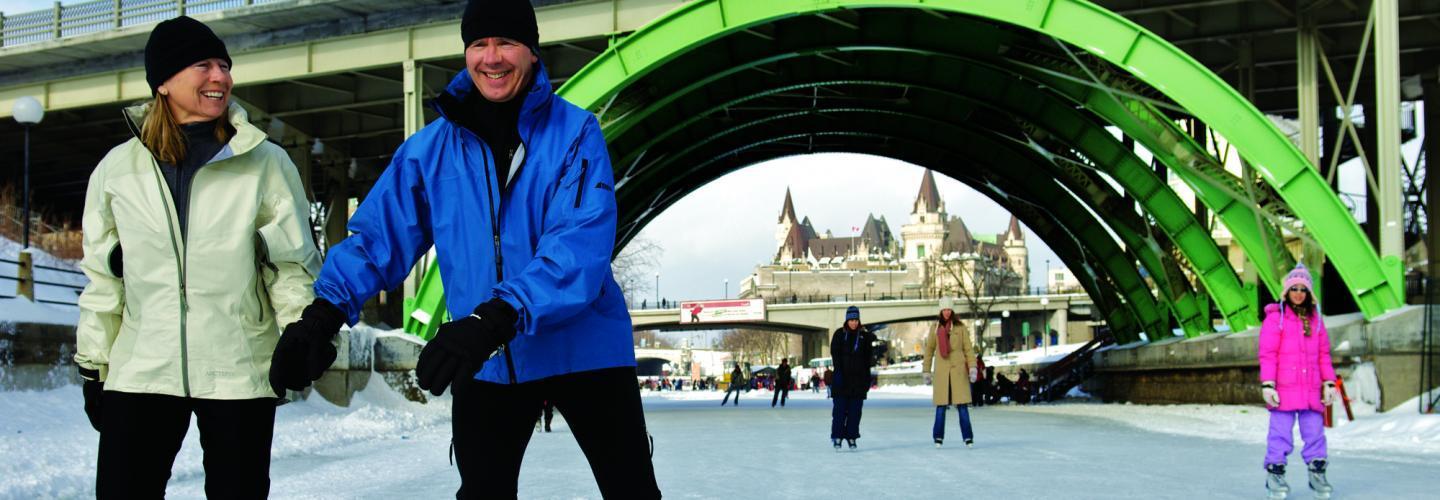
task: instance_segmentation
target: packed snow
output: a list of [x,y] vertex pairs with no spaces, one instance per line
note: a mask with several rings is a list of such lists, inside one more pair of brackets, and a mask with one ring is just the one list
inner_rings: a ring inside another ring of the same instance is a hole
[[[787,408],[770,408],[770,391],[745,392],[739,406],[719,406],[722,392],[644,392],[647,424],[655,440],[655,465],[661,490],[670,498],[931,498],[950,495],[987,498],[1258,498],[1263,492],[1261,469],[1266,412],[1258,407],[1189,405],[1149,406],[1074,401],[1046,405],[973,408],[976,448],[962,447],[954,410],[948,413],[946,448],[936,450],[929,441],[933,414],[929,387],[901,386],[874,390],[864,410],[859,451],[834,452],[827,443],[830,405],[823,392],[793,391]],[[271,469],[273,498],[451,498],[460,479],[448,461],[449,399],[423,404],[406,401],[375,376],[349,407],[337,407],[317,396],[279,408]],[[97,437],[83,414],[79,387],[67,385],[55,390],[0,392],[0,498],[82,497],[92,494]],[[1417,399],[1387,413],[1367,413],[1328,431],[1336,498],[1423,498],[1434,494],[1435,465],[1440,458],[1440,415],[1419,415]],[[600,498],[587,464],[559,413],[552,433],[537,432],[532,438],[520,480],[524,498]],[[169,498],[202,498],[204,478],[197,432],[193,427],[175,465],[168,493]],[[1291,483],[1299,486],[1297,498],[1306,498],[1298,456],[1292,458]]]

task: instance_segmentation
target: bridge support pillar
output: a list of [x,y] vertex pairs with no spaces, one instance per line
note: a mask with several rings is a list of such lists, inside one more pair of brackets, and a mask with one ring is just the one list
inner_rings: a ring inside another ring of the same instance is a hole
[[1378,212],[1378,247],[1381,258],[1403,259],[1404,245],[1404,221],[1402,193],[1400,110],[1400,74],[1398,34],[1399,28],[1398,0],[1376,0],[1373,5],[1375,18],[1375,101],[1378,119],[1377,128]]
[[[1427,138],[1424,142],[1424,153],[1427,167],[1423,182],[1426,195],[1426,214],[1440,213],[1440,177],[1432,179],[1428,174],[1428,164],[1434,159],[1440,159],[1440,137],[1430,138],[1429,134],[1434,133],[1440,136],[1440,68],[1428,72],[1422,80],[1425,109],[1423,120]],[[1440,231],[1431,224],[1426,232],[1428,259],[1426,275],[1432,279],[1440,277]]]
[[[408,138],[424,127],[424,66],[414,59],[409,59],[402,62],[402,80],[404,112],[403,123],[405,137]],[[432,260],[433,248],[416,262],[403,285],[403,300],[414,299],[418,294],[421,282]]]

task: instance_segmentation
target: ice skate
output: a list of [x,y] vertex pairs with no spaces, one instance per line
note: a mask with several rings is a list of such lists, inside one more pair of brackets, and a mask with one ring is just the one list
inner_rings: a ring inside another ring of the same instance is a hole
[[973,448],[973,439],[965,439],[965,444],[967,448]]
[[1284,499],[1288,496],[1289,490],[1289,486],[1285,479],[1285,464],[1271,464],[1266,466],[1267,476],[1266,482],[1267,498],[1272,499]]
[[841,450],[841,440],[837,438],[838,439],[832,439],[832,442],[834,450],[838,452]]
[[1329,499],[1333,490],[1326,477],[1326,469],[1328,464],[1326,459],[1317,459],[1309,462],[1308,473],[1308,483],[1314,494],[1314,498],[1321,500]]
[[943,443],[943,439],[941,438],[934,438],[934,444],[935,448],[939,449],[942,448]]
[[848,442],[848,446],[851,451],[853,451],[857,450],[857,444],[855,439],[849,439]]

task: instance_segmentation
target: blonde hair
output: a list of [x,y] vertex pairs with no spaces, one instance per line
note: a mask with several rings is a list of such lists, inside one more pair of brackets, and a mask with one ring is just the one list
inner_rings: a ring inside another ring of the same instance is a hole
[[[140,140],[160,162],[173,165],[177,164],[185,158],[187,153],[186,140],[178,122],[170,112],[168,95],[158,93],[148,107],[141,129]],[[228,108],[216,123],[214,135],[219,143],[226,143],[235,132],[230,123],[230,114]]]

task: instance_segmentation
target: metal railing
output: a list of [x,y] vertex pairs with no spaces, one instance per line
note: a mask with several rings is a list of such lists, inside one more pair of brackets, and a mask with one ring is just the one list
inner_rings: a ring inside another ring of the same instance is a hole
[[11,47],[157,22],[182,15],[202,14],[259,4],[273,3],[291,0],[97,0],[89,2],[62,5],[58,2],[50,9],[7,15],[0,13],[0,48]]
[[[78,305],[78,294],[85,289],[84,285],[46,281],[35,279],[31,276],[0,276],[0,280],[7,280],[18,283],[23,279],[30,279],[33,285],[44,285],[69,289],[75,292],[77,300],[73,302],[60,301],[44,299],[35,299],[35,302],[64,305]],[[48,271],[84,276],[84,272],[36,264],[31,267]],[[0,263],[17,265],[17,269],[23,269],[20,261],[0,258]],[[16,295],[0,293],[0,298],[6,299],[15,298]]]

